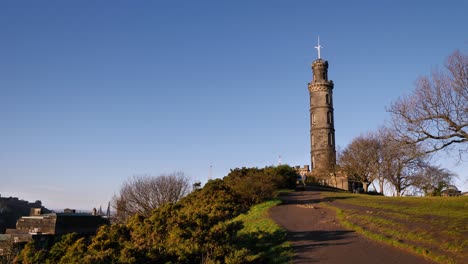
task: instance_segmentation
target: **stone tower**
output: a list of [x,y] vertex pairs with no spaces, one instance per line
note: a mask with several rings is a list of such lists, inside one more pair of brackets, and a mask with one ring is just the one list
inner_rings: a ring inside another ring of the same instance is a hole
[[319,53],[319,59],[315,60],[312,65],[313,76],[313,80],[308,84],[308,88],[310,96],[310,124],[311,128],[310,132],[311,140],[311,163],[312,171],[325,172],[331,172],[336,162],[335,137],[333,106],[333,81],[328,80],[328,62],[320,59],[320,50]]

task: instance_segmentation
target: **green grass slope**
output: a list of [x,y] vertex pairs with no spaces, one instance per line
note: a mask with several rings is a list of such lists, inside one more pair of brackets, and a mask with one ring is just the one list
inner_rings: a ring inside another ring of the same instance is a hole
[[464,263],[468,258],[468,197],[389,197],[327,192],[322,194],[324,201],[324,205],[335,210],[339,219],[344,226],[361,233],[366,236],[419,254],[440,263]]
[[259,263],[282,263],[291,263],[293,252],[290,242],[287,242],[286,231],[281,228],[272,220],[268,217],[268,209],[281,203],[281,200],[272,200],[254,206],[245,214],[241,214],[232,221],[241,221],[244,227],[238,232],[239,243],[250,250],[253,256],[250,260]]

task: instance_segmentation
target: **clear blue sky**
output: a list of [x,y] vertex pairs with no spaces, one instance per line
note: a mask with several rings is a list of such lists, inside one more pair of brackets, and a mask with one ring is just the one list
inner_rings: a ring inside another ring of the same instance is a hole
[[[342,149],[357,135],[376,129],[390,119],[385,107],[402,95],[411,91],[417,78],[443,65],[446,57],[456,49],[468,53],[468,1],[205,1],[58,1],[0,1],[0,194],[31,200],[41,199],[46,207],[90,209],[107,203],[125,180],[133,175],[168,173],[181,170],[195,181],[207,181],[211,165],[213,177],[224,177],[231,168],[246,166],[260,167],[277,164],[279,154],[284,164],[301,165],[310,163],[310,150],[307,82],[311,80],[311,62],[316,59],[315,41],[320,34],[323,58],[329,61],[329,78],[335,82],[334,94],[336,142]],[[468,169],[446,161],[448,168],[460,173],[459,183],[467,190]]]

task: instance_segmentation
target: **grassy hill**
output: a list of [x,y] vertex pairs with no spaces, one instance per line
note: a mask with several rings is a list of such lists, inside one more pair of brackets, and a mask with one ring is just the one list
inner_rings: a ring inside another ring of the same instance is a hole
[[464,263],[468,258],[468,197],[389,197],[329,192],[322,192],[324,200],[323,205],[336,211],[338,219],[346,227],[354,230],[372,239],[378,240],[419,254],[440,263]]
[[238,216],[232,221],[237,221],[242,223],[243,227],[238,233],[241,244],[246,248],[255,253],[250,258],[251,261],[261,263],[279,263],[290,263],[293,256],[292,246],[286,237],[287,233],[272,220],[268,215],[268,210],[272,207],[281,203],[281,200],[275,199],[254,206],[246,213]]

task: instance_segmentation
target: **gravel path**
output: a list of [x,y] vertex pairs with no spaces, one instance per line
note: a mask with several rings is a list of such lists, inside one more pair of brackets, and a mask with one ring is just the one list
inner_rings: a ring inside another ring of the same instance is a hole
[[362,264],[369,263],[378,263],[385,264],[396,263],[400,264],[405,263],[434,263],[423,258],[393,247],[377,242],[368,239],[352,231],[344,229],[338,222],[333,211],[323,208],[319,204],[322,200],[320,196],[320,191],[309,190],[290,193],[280,197],[284,201],[282,205],[274,207],[270,210],[270,214],[271,218],[288,231],[288,238],[292,243],[295,254],[293,263],[325,263],[329,264],[356,263]]

